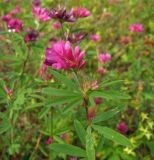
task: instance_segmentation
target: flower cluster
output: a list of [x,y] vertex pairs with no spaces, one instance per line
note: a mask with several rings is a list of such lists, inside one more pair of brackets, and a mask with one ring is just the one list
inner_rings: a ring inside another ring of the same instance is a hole
[[133,24],[129,26],[129,30],[132,32],[143,32],[143,28],[142,24],[139,24],[135,23],[137,24]]
[[33,16],[39,21],[41,22],[44,21],[42,22],[50,20],[49,13],[47,9],[46,8],[42,8],[41,6],[41,2],[39,1],[35,1],[37,0],[33,1],[33,6],[32,10]]
[[85,64],[85,61],[83,61],[83,56],[84,58],[85,53],[84,51],[80,52],[80,49],[77,45],[74,50],[72,50],[70,42],[68,40],[66,43],[62,40],[54,44],[53,45],[51,48],[46,48],[46,52],[44,64],[46,64],[48,66],[53,66],[51,67],[58,70],[62,69],[67,70],[72,68],[74,69],[78,69],[82,68]]
[[98,60],[102,63],[106,63],[111,60],[111,55],[109,53],[105,53],[105,54],[100,53],[98,56]]
[[85,8],[81,7],[77,8],[73,8],[71,11],[71,14],[76,18],[82,18],[90,16],[90,11]]
[[17,18],[13,18],[13,16],[21,12],[21,10],[19,6],[16,7],[16,8],[11,11],[7,14],[3,16],[2,15],[2,20],[6,22],[7,26],[8,29],[15,32],[20,32],[20,30],[21,30],[23,26],[23,22],[19,19]]
[[31,41],[36,41],[37,37],[38,39],[39,33],[38,32],[34,30],[29,28],[30,29],[27,29],[26,33],[27,31],[27,33],[24,38],[25,42],[27,43]]

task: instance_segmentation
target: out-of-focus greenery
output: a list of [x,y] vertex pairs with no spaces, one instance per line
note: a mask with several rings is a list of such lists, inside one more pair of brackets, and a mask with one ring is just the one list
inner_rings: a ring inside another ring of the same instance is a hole
[[[86,66],[80,74],[80,80],[89,83],[97,80],[99,83],[123,80],[122,83],[116,83],[110,86],[112,93],[108,95],[109,99],[104,99],[97,112],[98,116],[102,112],[108,111],[110,109],[117,109],[118,111],[112,118],[105,121],[101,121],[97,124],[107,126],[115,130],[118,123],[123,121],[127,124],[128,130],[125,136],[131,141],[132,147],[121,146],[117,143],[105,138],[105,135],[100,137],[96,131],[92,131],[88,127],[85,138],[83,128],[89,126],[84,118],[85,114],[84,109],[80,101],[73,100],[69,103],[65,96],[61,93],[65,97],[53,97],[54,92],[44,88],[60,88],[64,91],[68,90],[71,94],[73,91],[71,87],[71,82],[67,81],[72,76],[70,73],[63,73],[68,79],[64,79],[65,77],[60,77],[61,81],[55,79],[43,80],[39,75],[39,70],[43,63],[45,52],[49,39],[56,37],[61,40],[62,34],[61,30],[53,31],[52,24],[56,21],[53,20],[39,24],[32,15],[32,8],[30,0],[14,0],[6,1],[0,0],[0,16],[4,15],[19,5],[23,11],[15,17],[22,19],[24,24],[24,29],[19,33],[8,32],[4,21],[0,20],[0,159],[9,160],[26,160],[30,159],[43,160],[54,159],[52,160],[70,159],[70,156],[52,149],[52,145],[45,144],[48,137],[52,137],[56,149],[56,144],[70,144],[81,148],[86,149],[84,142],[92,137],[97,159],[104,160],[154,160],[154,67],[154,0],[112,0],[112,4],[107,0],[46,0],[42,0],[42,5],[49,9],[52,7],[57,8],[58,4],[66,7],[68,11],[73,7],[80,6],[85,7],[91,12],[91,16],[84,19],[80,19],[74,24],[64,23],[64,30],[70,33],[80,31],[84,31],[88,33],[86,37],[80,44],[81,50],[86,50]],[[107,74],[101,75],[96,72],[97,68],[102,65],[98,63],[98,52],[110,53],[112,58],[110,62],[104,66],[107,70]],[[31,26],[42,34],[38,40],[27,45],[24,41],[25,29]],[[131,33],[129,30],[129,24],[139,23],[143,25],[144,30],[140,33]],[[94,42],[89,39],[92,34],[98,34],[102,37],[100,41]],[[14,92],[11,96],[7,95],[4,89],[4,84]],[[127,36],[130,42],[126,45],[122,39]],[[129,100],[124,98],[123,91],[129,95]],[[81,107],[74,109],[73,104]],[[121,96],[119,101],[118,96]],[[106,90],[109,88],[102,88]],[[78,127],[80,128],[78,133]]]

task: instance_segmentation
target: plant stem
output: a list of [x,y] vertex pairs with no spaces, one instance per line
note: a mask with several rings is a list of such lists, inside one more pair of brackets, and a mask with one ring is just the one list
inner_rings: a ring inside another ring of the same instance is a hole
[[38,139],[37,139],[35,147],[29,159],[32,160],[33,160],[33,157],[35,153],[39,147],[39,144],[42,137],[42,134],[40,132]]
[[65,33],[63,25],[63,22],[60,22],[61,26],[61,28],[62,34],[64,39],[66,40]]

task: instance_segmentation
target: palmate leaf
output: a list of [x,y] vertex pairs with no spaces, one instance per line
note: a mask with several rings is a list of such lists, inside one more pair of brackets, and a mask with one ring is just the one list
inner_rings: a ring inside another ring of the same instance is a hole
[[110,110],[102,113],[97,116],[96,115],[92,122],[94,123],[98,123],[102,121],[105,121],[111,118],[119,112],[120,111],[116,108],[111,110]]
[[86,146],[87,160],[95,160],[95,155],[94,142],[93,137],[91,131],[91,127],[88,127],[87,129],[86,142]]
[[77,120],[74,121],[74,126],[77,134],[79,138],[83,145],[84,143],[85,145],[86,139],[85,140],[86,135],[86,132],[84,128],[81,123]]
[[121,134],[115,131],[110,128],[102,126],[97,125],[93,125],[93,128],[101,134],[106,138],[111,140],[121,145],[128,147],[132,146],[131,145],[130,141],[124,136]]
[[62,144],[52,143],[54,144],[50,145],[50,149],[56,151],[58,153],[64,153],[62,154],[78,157],[86,157],[86,151],[76,146],[68,144]]

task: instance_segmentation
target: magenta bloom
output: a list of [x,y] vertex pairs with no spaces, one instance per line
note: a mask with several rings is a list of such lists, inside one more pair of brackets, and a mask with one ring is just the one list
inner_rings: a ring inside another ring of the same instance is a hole
[[48,145],[52,143],[53,141],[53,139],[52,138],[48,138],[45,143]]
[[8,22],[11,18],[12,20],[12,16],[21,12],[21,9],[18,5],[16,8],[11,11],[7,14],[3,16],[2,15],[2,20]]
[[101,97],[98,97],[94,98],[94,101],[96,105],[98,105],[102,103],[103,99]]
[[9,30],[10,29],[16,32],[20,32],[21,28],[22,30],[23,25],[22,21],[19,19],[11,19],[7,22],[7,26]]
[[56,21],[58,22],[54,22],[52,26],[54,30],[58,30],[61,26],[60,22]]
[[111,55],[109,53],[105,53],[105,54],[100,53],[98,56],[98,60],[102,63],[106,63],[111,60]]
[[100,35],[94,34],[95,35],[91,35],[90,38],[92,41],[99,41],[101,39]]
[[125,134],[126,134],[128,130],[127,126],[125,122],[121,122],[117,125],[117,129],[120,133]]
[[68,41],[65,43],[64,41],[60,41],[54,44],[53,44],[52,48],[46,48],[46,53],[45,62],[44,62],[46,65],[51,66],[55,69],[59,70],[62,69],[67,70],[71,68],[78,69],[82,68],[85,64],[85,61],[83,61],[83,56],[84,58],[85,53],[84,51],[80,52],[80,49],[77,45],[74,50],[72,50],[70,42]]
[[73,8],[71,11],[72,15],[76,18],[82,18],[90,16],[90,11],[85,8],[81,7],[77,8]]
[[143,28],[142,24],[133,24],[129,26],[129,30],[132,32],[143,32]]
[[42,22],[50,20],[49,13],[47,9],[45,8],[40,7],[42,6],[33,6],[32,12],[34,17],[39,21],[43,21]]

